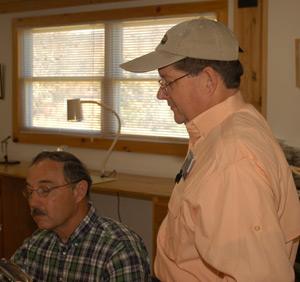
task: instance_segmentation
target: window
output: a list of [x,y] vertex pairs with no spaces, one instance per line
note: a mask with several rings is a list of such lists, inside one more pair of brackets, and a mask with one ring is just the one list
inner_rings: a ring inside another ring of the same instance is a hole
[[[38,143],[48,143],[57,145],[84,146],[97,140],[107,146],[117,130],[117,123],[112,113],[92,104],[84,104],[83,112],[84,120],[79,123],[72,123],[67,121],[66,99],[77,98],[100,101],[115,109],[119,113],[122,123],[121,137],[119,143],[127,145],[118,149],[128,150],[127,144],[152,144],[162,143],[166,146],[179,146],[187,143],[187,133],[184,125],[177,125],[174,121],[173,114],[165,101],[156,100],[158,71],[137,74],[124,71],[118,66],[122,63],[154,50],[167,30],[181,21],[199,17],[193,13],[189,15],[175,15],[153,18],[94,20],[87,22],[82,19],[75,23],[64,23],[32,24],[22,26],[14,25],[17,36],[18,63],[16,65],[19,75],[16,79],[19,86],[16,93],[19,103],[17,109],[17,122],[14,121],[14,141]],[[204,14],[215,19],[216,13]],[[73,140],[79,140],[76,144]]]
[[98,108],[90,107],[85,111],[86,115],[83,123],[73,123],[67,121],[67,115],[66,100],[76,98],[101,99],[101,87],[104,76],[104,26],[100,24],[93,25],[78,25],[35,28],[24,29],[20,31],[20,79],[22,104],[21,108],[22,124],[22,131],[34,133],[59,132],[71,133],[92,131],[100,132],[100,114]]

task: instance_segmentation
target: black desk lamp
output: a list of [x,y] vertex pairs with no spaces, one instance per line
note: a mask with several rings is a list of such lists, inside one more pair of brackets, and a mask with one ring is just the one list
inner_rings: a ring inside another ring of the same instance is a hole
[[4,151],[5,151],[4,155],[4,159],[5,161],[0,162],[0,164],[17,164],[21,162],[19,161],[9,161],[8,159],[7,150],[8,140],[12,137],[10,136],[7,137],[1,141],[1,145],[2,151],[3,153],[3,148],[4,146]]

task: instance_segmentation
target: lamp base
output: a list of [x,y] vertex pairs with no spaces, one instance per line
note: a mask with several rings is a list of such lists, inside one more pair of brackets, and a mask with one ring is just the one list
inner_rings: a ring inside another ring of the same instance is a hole
[[93,185],[94,184],[108,182],[116,180],[116,178],[106,177],[101,177],[97,175],[91,175]]

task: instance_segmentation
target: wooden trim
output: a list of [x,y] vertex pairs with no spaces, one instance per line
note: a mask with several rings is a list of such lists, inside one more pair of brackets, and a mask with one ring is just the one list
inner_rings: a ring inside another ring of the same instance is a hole
[[227,1],[204,1],[202,2],[196,2],[175,4],[171,4],[155,6],[139,7],[110,10],[105,10],[65,14],[51,15],[37,17],[17,18],[13,19],[13,27],[16,28],[40,26],[48,26],[60,24],[72,24],[88,22],[93,22],[110,20],[144,18],[150,18],[162,16],[208,13],[216,13],[217,19],[227,25],[228,23],[228,12]]
[[17,29],[12,26],[12,50],[13,54],[12,59],[12,65],[13,69],[12,78],[13,83],[12,87],[13,93],[13,114],[12,112],[13,122],[12,128],[13,136],[13,141],[18,136],[21,131],[21,98],[19,80],[20,77],[19,72],[19,54],[20,56],[19,47],[19,33]]
[[299,55],[300,51],[299,48],[300,43],[300,39],[296,39],[295,42],[295,57],[296,63],[295,61],[296,69],[296,86],[299,87],[300,87],[300,77],[299,79],[300,71],[299,72],[300,65],[299,61],[300,57],[300,53]]
[[[15,124],[13,136],[13,141],[16,142],[34,144],[42,144],[55,146],[66,145],[73,147],[86,148],[97,149],[101,149],[108,150],[113,140],[108,139],[98,138],[94,138],[92,142],[88,137],[80,137],[64,135],[38,134],[29,134],[16,132],[16,128],[19,128]],[[161,143],[142,141],[138,141],[118,140],[115,146],[114,151],[119,151],[128,152],[145,153],[167,155],[181,156],[185,156],[187,152],[188,145],[186,144]]]
[[156,255],[157,247],[156,241],[157,239],[157,235],[161,224],[167,214],[168,210],[168,207],[169,197],[153,197],[152,201],[153,203],[153,218],[152,239],[152,273],[155,274],[154,269],[154,263]]
[[[207,13],[216,13],[217,19],[227,25],[228,23],[228,6],[227,1],[222,0],[220,1],[206,1],[174,4],[160,5],[109,10],[64,14],[22,18],[16,18],[12,20],[13,50],[13,141],[18,142],[36,144],[42,144],[58,146],[63,145],[74,147],[101,149],[108,149],[112,141],[107,139],[95,138],[92,143],[88,138],[46,134],[30,134],[21,132],[21,96],[19,86],[19,53],[18,30],[19,28],[39,26],[48,26],[62,24],[71,24],[109,20],[141,18],[151,18],[161,16],[179,15]],[[114,149],[120,151],[180,156],[185,156],[187,151],[187,144],[176,144],[159,142],[147,142],[119,140]]]
[[41,0],[0,0],[0,14],[5,14],[10,13],[30,11],[38,10],[51,9],[68,7],[85,5],[96,4],[112,3],[117,2],[125,2],[130,0]]
[[[0,176],[0,247],[1,246],[3,246],[3,233],[2,231],[3,227],[3,223],[2,208],[1,207],[3,207],[2,198],[2,192],[3,182],[3,178],[4,177]],[[2,259],[3,255],[3,248],[1,247],[0,250],[0,256]]]
[[244,75],[243,75],[240,88],[245,99],[249,103],[253,104],[262,114],[266,116],[267,84],[267,44],[268,36],[267,29],[268,1],[266,0],[258,1],[258,7],[238,8],[238,0],[234,0],[234,31],[238,38],[240,46],[244,52],[240,54],[240,60],[244,68]]
[[268,70],[267,66],[268,64],[268,59],[267,61],[268,55],[268,0],[264,0],[263,2],[262,0],[262,83],[261,87],[262,89],[262,99],[261,112],[266,119],[267,116],[267,90]]

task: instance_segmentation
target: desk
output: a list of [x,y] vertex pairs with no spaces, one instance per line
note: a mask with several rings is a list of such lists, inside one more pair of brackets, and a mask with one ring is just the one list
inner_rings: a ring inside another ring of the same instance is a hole
[[[29,162],[21,162],[20,164],[14,165],[0,165],[0,253],[0,257],[4,257],[9,258],[17,247],[20,246],[25,238],[31,235],[36,228],[36,226],[29,213],[27,201],[22,195],[22,191],[24,187],[29,167]],[[116,194],[123,196],[142,199],[151,199],[153,204],[152,241],[152,256],[154,261],[156,250],[156,238],[158,229],[167,212],[167,204],[174,185],[174,179],[117,173],[117,180],[109,182],[105,182],[91,185],[91,191],[95,193]],[[90,170],[91,174],[101,174],[95,170]]]

